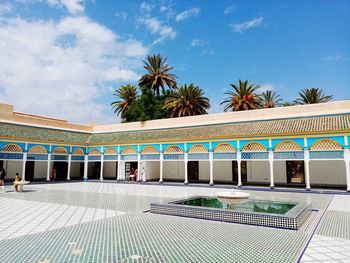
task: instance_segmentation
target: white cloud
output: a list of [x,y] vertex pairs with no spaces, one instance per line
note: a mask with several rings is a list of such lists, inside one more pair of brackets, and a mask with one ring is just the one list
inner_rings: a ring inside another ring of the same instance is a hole
[[205,40],[197,39],[192,39],[191,44],[191,46],[195,47],[198,46],[203,46],[208,44],[209,42]]
[[0,20],[0,99],[15,105],[16,110],[30,113],[67,118],[71,121],[86,122],[93,120],[101,122],[112,121],[111,117],[106,117],[111,112],[109,104],[98,102],[107,91],[109,86],[116,85],[121,81],[136,81],[139,77],[136,70],[140,65],[140,60],[147,54],[147,48],[135,39],[123,41],[111,30],[85,17],[66,17],[59,21],[32,20],[28,21],[19,17]]
[[224,11],[224,15],[227,15],[233,12],[234,12],[237,7],[236,5],[232,4],[232,5],[225,7]]
[[339,55],[329,56],[322,58],[323,61],[330,62],[337,62],[344,61],[348,60],[348,57],[344,56],[345,55],[337,54]]
[[140,23],[144,24],[149,31],[153,34],[157,34],[161,37],[156,40],[155,40],[153,44],[156,44],[161,42],[166,39],[174,39],[176,36],[176,31],[171,27],[164,24],[156,18],[154,17],[145,17],[139,20]]
[[144,12],[150,12],[154,9],[154,5],[149,3],[143,2],[140,4],[140,10]]
[[189,9],[182,12],[177,15],[175,19],[177,22],[186,20],[187,19],[190,17],[197,16],[200,14],[201,10],[200,8],[196,7],[195,8]]
[[0,6],[0,15],[2,14],[9,13],[13,10],[13,6],[9,3],[1,3]]
[[262,93],[263,92],[267,91],[268,90],[273,90],[275,89],[273,85],[268,83],[265,83],[261,85],[260,86],[258,90],[258,91]]
[[71,14],[76,14],[84,12],[84,8],[83,4],[84,0],[47,0],[47,3],[52,7],[63,7],[67,8],[68,12]]
[[242,23],[236,24],[232,24],[231,26],[233,31],[236,32],[244,32],[246,30],[260,26],[263,22],[263,17],[259,17]]

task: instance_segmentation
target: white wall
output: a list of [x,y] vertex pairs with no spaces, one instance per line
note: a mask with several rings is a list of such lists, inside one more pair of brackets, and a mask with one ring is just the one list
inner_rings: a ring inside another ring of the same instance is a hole
[[[270,183],[270,169],[269,162],[267,161],[248,161],[247,164],[247,181],[249,182]],[[286,166],[286,162],[284,161],[275,161],[274,164],[274,182],[277,183],[286,183],[287,181]]]
[[[140,172],[142,172],[142,167],[145,167],[146,173],[146,180],[159,180],[160,174],[160,162],[158,161],[144,161],[142,162],[141,163],[141,168]],[[164,170],[164,165],[163,168]]]
[[209,184],[210,178],[210,165],[209,161],[199,161],[199,180],[202,181],[207,181]]
[[22,172],[23,162],[21,161],[4,161],[4,168],[6,172],[6,176],[5,180],[13,180],[15,176],[16,173],[18,173],[21,178],[22,176]]
[[232,161],[214,161],[213,167],[214,173],[213,178],[214,176],[214,184],[215,182],[216,181],[227,181],[232,182]]
[[[34,179],[36,179],[45,180],[47,176],[47,162],[45,161],[35,161],[34,168]],[[52,173],[52,169],[53,163],[51,163],[50,168],[50,177]]]
[[311,187],[313,184],[336,185],[345,185],[346,183],[346,179],[345,162],[340,160],[335,160],[333,161],[310,161],[310,179]]
[[80,168],[81,162],[71,162],[71,166],[70,177],[72,179],[80,179]]
[[103,177],[106,179],[116,179],[117,174],[116,171],[117,164],[116,161],[108,161],[103,163]]
[[184,172],[184,162],[182,161],[164,161],[163,168],[163,180],[183,180],[185,179]]

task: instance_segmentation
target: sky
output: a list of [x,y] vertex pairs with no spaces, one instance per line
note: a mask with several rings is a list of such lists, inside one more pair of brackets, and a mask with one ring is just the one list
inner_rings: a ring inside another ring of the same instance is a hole
[[13,104],[16,111],[61,118],[78,123],[119,123],[121,119],[112,112],[110,103],[116,100],[112,92],[124,84],[135,84],[144,72],[142,61],[149,54],[160,54],[167,57],[179,84],[194,83],[203,89],[211,104],[210,113],[223,112],[223,106],[219,103],[225,99],[225,92],[230,88],[229,84],[247,79],[252,83],[261,85],[260,92],[272,88],[286,101],[293,101],[301,89],[315,87],[323,89],[326,94],[334,95],[334,100],[350,99],[350,1],[344,0],[296,0],[284,1],[268,0],[220,1],[200,0],[196,1],[154,0],[150,1],[104,0],[0,0],[0,101]]

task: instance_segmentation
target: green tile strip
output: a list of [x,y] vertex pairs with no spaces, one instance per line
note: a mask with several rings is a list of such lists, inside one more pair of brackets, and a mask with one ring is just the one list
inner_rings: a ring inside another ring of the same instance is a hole
[[321,235],[341,238],[350,239],[350,213],[348,212],[332,211],[327,211],[324,216],[321,222],[316,234]]

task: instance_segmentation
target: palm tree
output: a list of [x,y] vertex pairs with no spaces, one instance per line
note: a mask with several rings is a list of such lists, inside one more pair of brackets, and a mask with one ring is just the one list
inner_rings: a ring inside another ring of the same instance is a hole
[[173,92],[166,98],[165,103],[163,109],[170,110],[170,117],[178,117],[199,115],[203,114],[207,114],[206,110],[210,108],[209,100],[206,96],[205,98],[203,90],[191,83],[190,85],[185,85],[175,88]]
[[249,85],[248,80],[244,81],[239,80],[239,84],[230,84],[230,85],[233,89],[233,91],[227,91],[225,94],[229,96],[224,101],[220,103],[220,105],[225,104],[226,104],[224,110],[225,111],[238,111],[255,109],[259,108],[260,99],[259,96],[255,92],[259,87],[259,85],[250,84]]
[[167,86],[171,88],[176,86],[176,75],[169,73],[173,68],[166,64],[167,59],[158,54],[159,55],[148,55],[146,61],[144,61],[144,69],[146,69],[148,73],[144,74],[139,81],[139,86],[144,86],[156,92],[158,96],[160,93],[160,88],[164,89]]
[[309,88],[302,90],[299,94],[300,97],[295,100],[294,101],[295,104],[306,104],[323,103],[327,102],[333,99],[333,96],[331,95],[326,95],[324,94],[322,89],[316,88]]
[[282,107],[294,106],[296,104],[293,102],[287,101],[283,101],[281,104]]
[[123,113],[128,109],[133,101],[137,98],[138,94],[136,87],[130,84],[126,85],[122,86],[118,89],[116,89],[114,94],[117,98],[118,100],[111,103],[112,107],[112,108],[117,115],[122,115],[123,118]]
[[271,90],[267,90],[261,94],[261,106],[264,108],[273,108],[280,105],[282,99],[278,98],[281,96],[275,91]]

